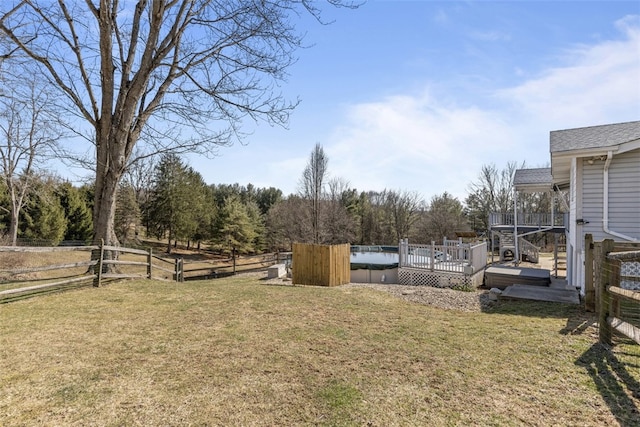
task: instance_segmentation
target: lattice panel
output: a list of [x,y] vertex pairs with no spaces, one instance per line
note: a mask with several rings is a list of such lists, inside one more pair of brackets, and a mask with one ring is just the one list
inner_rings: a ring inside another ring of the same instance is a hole
[[621,266],[621,270],[620,272],[621,276],[625,276],[640,277],[640,262],[622,262]]
[[453,274],[419,269],[405,268],[400,268],[398,272],[398,281],[400,285],[427,286],[441,288],[474,287],[478,287],[481,283],[482,277],[481,273],[470,277],[462,274]]
[[622,262],[621,267],[620,274],[621,276],[620,287],[624,289],[632,290],[636,291],[640,291],[640,262]]

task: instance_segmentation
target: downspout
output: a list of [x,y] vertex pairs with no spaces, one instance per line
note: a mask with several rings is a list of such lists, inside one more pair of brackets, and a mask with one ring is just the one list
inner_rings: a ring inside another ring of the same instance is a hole
[[604,167],[603,174],[603,231],[609,234],[629,241],[636,242],[640,241],[639,239],[616,232],[609,229],[608,203],[609,199],[609,168],[613,155],[613,151],[608,151],[607,156]]
[[518,230],[518,221],[517,198],[517,191],[514,186],[514,244],[514,252],[515,250],[514,259],[514,264],[515,266],[519,265],[520,257],[519,259]]

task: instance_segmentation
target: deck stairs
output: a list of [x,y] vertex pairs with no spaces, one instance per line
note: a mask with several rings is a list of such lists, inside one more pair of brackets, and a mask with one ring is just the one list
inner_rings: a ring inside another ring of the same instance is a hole
[[[502,262],[507,261],[507,257],[510,253],[512,259],[515,253],[515,239],[512,231],[494,231],[495,235],[499,238],[500,246],[499,245],[500,261]],[[539,259],[539,248],[523,238],[521,236],[518,240],[518,246],[521,260],[530,262],[537,263]]]

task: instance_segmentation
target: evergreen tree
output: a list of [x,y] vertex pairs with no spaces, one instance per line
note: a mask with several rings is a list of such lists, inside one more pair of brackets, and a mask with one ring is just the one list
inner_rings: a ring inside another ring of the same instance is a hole
[[226,247],[229,249],[235,248],[239,253],[246,253],[255,251],[255,240],[257,236],[256,224],[251,218],[247,208],[241,201],[239,197],[234,195],[227,198],[218,216],[216,235],[216,243],[222,247]]
[[196,228],[192,238],[197,244],[199,250],[201,241],[211,240],[214,235],[215,220],[217,215],[218,209],[215,203],[214,195],[212,187],[208,186],[202,180],[199,184],[201,193],[200,206],[197,210],[196,215]]
[[45,240],[49,245],[57,245],[62,241],[65,235],[67,223],[64,210],[54,190],[54,185],[50,180],[45,181],[39,181],[36,185],[34,195],[29,200],[25,207],[23,220],[20,224],[19,237],[29,239]]
[[56,187],[56,193],[64,210],[66,219],[66,228],[64,240],[71,241],[81,241],[83,242],[90,241],[92,237],[92,229],[93,229],[91,208],[88,206],[81,190],[75,187],[70,182],[66,182]]
[[255,202],[250,202],[245,204],[245,206],[250,223],[255,233],[255,237],[253,240],[253,252],[262,252],[266,246],[266,230],[264,217],[257,203]]
[[256,193],[256,201],[260,210],[262,215],[266,215],[271,207],[283,199],[282,191],[278,189],[273,187],[267,188],[259,188]]
[[124,243],[131,239],[132,233],[136,239],[135,233],[136,235],[137,226],[140,220],[140,209],[137,202],[135,190],[129,185],[125,185],[121,185],[117,194],[116,208],[114,226],[117,238],[122,243]]
[[165,154],[161,159],[154,177],[153,186],[147,211],[149,222],[150,232],[158,238],[168,237],[168,249],[170,253],[172,240],[190,240],[196,235],[202,210],[206,208],[205,203],[205,185],[201,175],[185,165],[176,154]]
[[427,217],[428,221],[424,230],[425,243],[432,241],[440,242],[445,237],[450,239],[455,238],[455,231],[469,231],[469,226],[462,205],[458,199],[445,192],[442,195],[433,197],[430,204]]

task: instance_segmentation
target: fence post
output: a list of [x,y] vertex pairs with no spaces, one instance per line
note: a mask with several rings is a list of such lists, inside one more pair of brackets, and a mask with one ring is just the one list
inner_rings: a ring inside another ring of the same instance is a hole
[[[614,286],[619,287],[620,283],[620,273],[622,261],[615,259],[611,261],[611,275],[610,277],[611,281],[610,286]],[[610,300],[610,304],[609,313],[611,316],[620,317],[620,298],[614,295],[609,294]]]
[[151,279],[152,277],[152,248],[150,247],[148,251],[147,260],[147,275],[148,279]]
[[[585,304],[585,310],[591,312],[595,312],[595,299],[594,276],[593,266],[594,256],[594,251],[593,238],[592,234],[586,234],[585,237]],[[556,253],[555,259],[557,264],[557,245],[554,245],[554,250]],[[556,276],[557,274],[557,265],[556,266]]]
[[94,281],[94,286],[96,287],[100,287],[101,285],[103,267],[104,251],[104,241],[102,238],[101,240],[99,252],[99,257],[97,261],[97,277]]
[[174,272],[175,270],[175,281],[178,282],[179,282],[179,258],[176,258],[175,261]]
[[610,316],[611,304],[610,300],[611,296],[607,288],[613,284],[614,284],[614,263],[608,258],[608,254],[613,250],[614,244],[613,240],[609,239],[604,240],[602,249],[603,259],[601,275],[601,280],[598,287],[600,295],[598,308],[599,338],[600,343],[610,345],[612,344],[612,335],[611,328],[606,319]]
[[235,257],[236,250],[234,246],[232,249],[233,267],[233,275],[237,274],[236,273],[236,255]]

